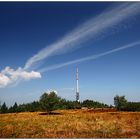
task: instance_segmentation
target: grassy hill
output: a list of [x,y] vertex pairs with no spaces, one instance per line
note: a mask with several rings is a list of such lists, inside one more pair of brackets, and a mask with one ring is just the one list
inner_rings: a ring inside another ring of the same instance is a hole
[[114,110],[104,110],[104,111],[96,109],[97,110],[89,109],[80,109],[76,110],[59,110],[55,111],[55,113],[51,115],[41,112],[32,112],[16,113],[0,114],[0,137],[3,138],[140,138],[140,112],[118,112]]

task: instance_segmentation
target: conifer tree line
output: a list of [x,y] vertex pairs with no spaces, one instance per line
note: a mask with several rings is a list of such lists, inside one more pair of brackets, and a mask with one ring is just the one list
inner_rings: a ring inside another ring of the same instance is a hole
[[128,102],[125,98],[125,96],[120,96],[116,95],[114,98],[114,104],[117,109],[117,110],[122,111],[140,111],[140,102]]
[[[61,109],[81,109],[82,107],[91,108],[109,108],[113,107],[112,105],[110,106],[106,104],[91,100],[84,100],[83,102],[71,101],[66,100],[60,97],[54,92],[53,91],[49,93],[46,93],[42,94],[39,100],[40,101],[34,101],[30,103],[23,104],[19,104],[19,106],[15,101],[15,104],[13,106],[7,107],[5,102],[1,105],[0,106],[0,113],[9,113],[26,112],[45,111],[46,111],[49,113],[50,113],[54,110]],[[120,111],[140,111],[140,102],[128,102],[125,98],[125,96],[120,96],[116,95],[114,98],[114,104],[116,109]]]

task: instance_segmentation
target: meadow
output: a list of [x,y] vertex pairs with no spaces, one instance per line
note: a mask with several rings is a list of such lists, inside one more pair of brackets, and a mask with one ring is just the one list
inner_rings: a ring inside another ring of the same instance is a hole
[[41,112],[34,112],[14,113],[0,114],[0,137],[3,138],[140,138],[140,112],[122,112],[110,110],[102,111],[103,110],[83,109],[80,109],[76,110],[58,110],[53,114],[49,115],[45,113]]

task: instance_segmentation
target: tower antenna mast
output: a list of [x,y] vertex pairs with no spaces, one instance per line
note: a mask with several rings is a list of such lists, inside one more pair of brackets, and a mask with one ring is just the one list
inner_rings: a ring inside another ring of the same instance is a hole
[[76,68],[76,101],[79,102],[79,79],[78,66]]

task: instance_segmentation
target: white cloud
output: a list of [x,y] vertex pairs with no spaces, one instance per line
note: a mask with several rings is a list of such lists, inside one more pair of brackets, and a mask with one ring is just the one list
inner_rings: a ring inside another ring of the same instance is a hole
[[12,84],[18,81],[19,80],[28,80],[37,78],[41,78],[41,74],[39,72],[31,71],[30,72],[26,71],[19,67],[19,68],[15,70],[7,66],[7,67],[0,72],[0,88],[4,87],[10,84]]
[[3,74],[0,73],[0,88],[3,87],[4,87],[11,83],[11,81],[8,77]]
[[123,50],[130,48],[135,47],[139,45],[140,47],[140,41],[136,41],[136,42],[131,43],[117,48],[112,50],[107,51],[99,54],[86,57],[85,57],[78,59],[63,63],[50,66],[40,69],[39,72],[42,72],[40,73],[45,72],[51,70],[57,69],[63,67],[73,64],[78,63],[84,62],[85,61],[94,60],[107,55],[117,52]]
[[119,23],[126,22],[126,19],[130,19],[129,18],[134,16],[140,12],[140,3],[124,3],[116,7],[113,7],[113,9],[109,9],[105,11],[98,16],[94,18],[92,18],[81,25],[79,26],[71,32],[66,35],[62,38],[56,42],[39,51],[39,52],[30,58],[26,63],[24,67],[24,69],[28,69],[40,61],[51,56],[69,52],[70,51],[77,49],[80,47],[79,43],[86,41],[92,38],[93,39],[99,35],[103,35],[107,30],[119,24]]

